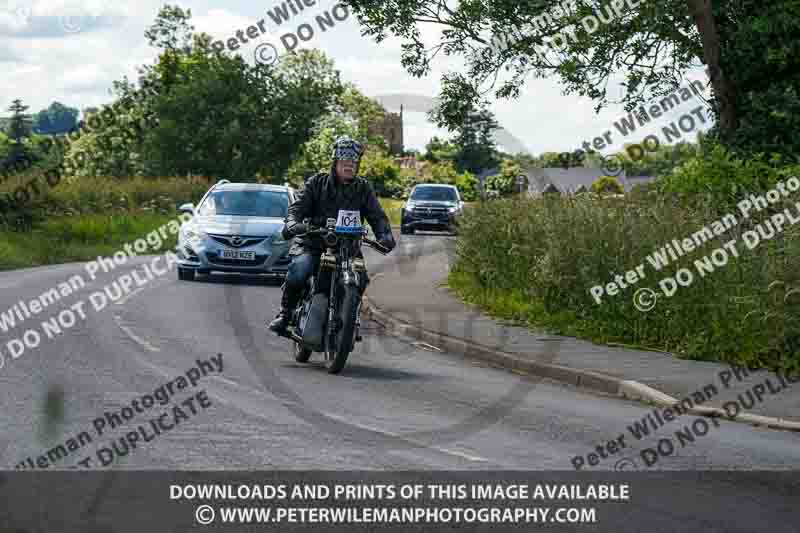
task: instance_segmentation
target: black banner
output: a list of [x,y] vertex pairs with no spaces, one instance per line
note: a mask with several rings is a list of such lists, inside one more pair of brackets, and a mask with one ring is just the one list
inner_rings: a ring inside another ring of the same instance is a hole
[[145,472],[113,470],[105,472],[7,472],[0,474],[0,533],[157,533],[191,531],[456,531],[532,531],[539,528],[555,531],[673,532],[797,531],[800,523],[797,504],[800,491],[800,477],[794,472],[648,472],[644,473],[510,472]]

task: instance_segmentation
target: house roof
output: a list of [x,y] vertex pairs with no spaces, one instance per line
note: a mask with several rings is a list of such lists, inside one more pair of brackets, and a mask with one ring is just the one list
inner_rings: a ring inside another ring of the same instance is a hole
[[[523,172],[528,179],[530,193],[541,193],[551,184],[564,194],[572,194],[582,187],[589,191],[595,180],[601,176],[608,175],[607,171],[601,168],[572,167],[574,168],[526,168]],[[635,183],[651,182],[654,178],[648,176],[626,177],[624,170],[617,178],[627,193]]]

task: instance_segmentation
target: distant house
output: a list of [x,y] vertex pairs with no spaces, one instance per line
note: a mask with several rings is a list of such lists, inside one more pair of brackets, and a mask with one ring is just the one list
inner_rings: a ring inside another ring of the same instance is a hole
[[[528,184],[528,194],[532,196],[540,196],[546,193],[559,193],[563,195],[572,195],[591,190],[592,185],[599,177],[610,174],[605,170],[600,168],[572,167],[574,168],[528,168],[523,171],[527,178]],[[623,171],[616,177],[627,192],[630,191],[633,185],[637,183],[646,183],[653,181],[653,177],[645,176],[627,177]]]
[[417,159],[415,155],[409,155],[411,156],[399,157],[394,158],[395,163],[401,168],[416,170],[420,169],[423,166],[424,162]]

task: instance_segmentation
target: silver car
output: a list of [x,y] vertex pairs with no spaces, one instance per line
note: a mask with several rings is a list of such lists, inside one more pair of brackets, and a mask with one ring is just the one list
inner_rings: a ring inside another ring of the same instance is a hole
[[185,204],[178,209],[194,216],[181,227],[177,247],[179,280],[194,280],[196,273],[207,274],[212,271],[285,276],[291,261],[288,255],[290,242],[283,239],[281,235],[288,207],[295,200],[295,191],[287,186],[241,183],[231,183],[223,179],[207,192],[196,207],[192,204]]

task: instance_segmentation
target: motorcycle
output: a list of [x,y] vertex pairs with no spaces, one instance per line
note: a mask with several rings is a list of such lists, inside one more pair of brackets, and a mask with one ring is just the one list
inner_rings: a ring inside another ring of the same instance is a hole
[[325,353],[325,364],[329,373],[337,374],[343,369],[356,342],[361,340],[360,331],[360,311],[363,293],[368,283],[364,259],[358,256],[363,243],[385,256],[389,251],[377,242],[366,237],[367,233],[359,221],[345,219],[344,223],[340,220],[329,218],[325,227],[313,228],[301,236],[319,235],[325,244],[326,250],[321,256],[316,272],[309,278],[298,304],[292,315],[292,324],[296,325],[287,329],[287,337],[294,341],[293,348],[295,360],[301,363],[307,363],[313,352]]

